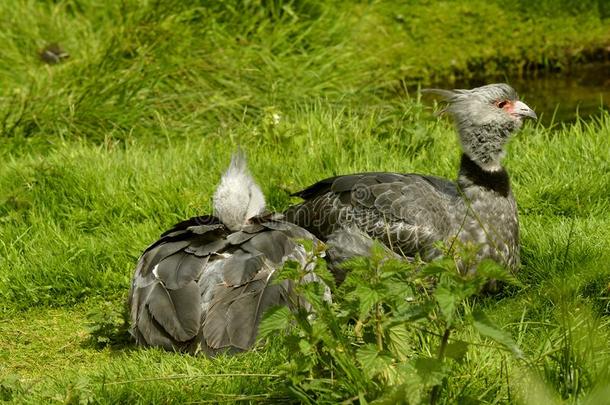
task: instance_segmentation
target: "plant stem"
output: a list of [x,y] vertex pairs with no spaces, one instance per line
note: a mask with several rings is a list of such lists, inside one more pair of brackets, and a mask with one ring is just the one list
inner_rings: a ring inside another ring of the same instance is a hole
[[[442,337],[441,344],[439,348],[438,359],[442,363],[443,362],[445,355],[446,348],[450,337],[451,329],[446,328]],[[441,387],[442,389],[442,384],[434,386],[431,392],[430,401],[430,405],[435,405],[437,402],[440,395]]]
[[381,318],[381,304],[377,302],[376,307],[376,333],[377,347],[380,352],[383,350],[383,334]]

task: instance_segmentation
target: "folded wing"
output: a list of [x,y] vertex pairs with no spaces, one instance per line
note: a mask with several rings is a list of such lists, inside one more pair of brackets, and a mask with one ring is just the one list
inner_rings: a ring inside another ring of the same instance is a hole
[[371,237],[382,241],[393,250],[406,256],[412,256],[417,253],[434,254],[433,243],[444,238],[451,229],[453,219],[450,210],[458,194],[455,183],[435,177],[412,174],[384,173],[365,173],[340,176],[323,180],[300,192],[294,194],[306,200],[302,203],[289,208],[286,213],[286,219],[305,228],[324,241],[334,232],[342,228],[356,227]]

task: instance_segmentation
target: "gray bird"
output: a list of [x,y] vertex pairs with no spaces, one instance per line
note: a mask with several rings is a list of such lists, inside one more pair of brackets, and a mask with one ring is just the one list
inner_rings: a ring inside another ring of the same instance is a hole
[[[370,237],[381,241],[395,252],[411,259],[418,255],[428,262],[441,255],[436,242],[450,243],[455,238],[465,243],[472,243],[478,246],[478,259],[491,258],[515,272],[519,264],[519,228],[516,202],[511,191],[508,173],[501,165],[505,145],[513,133],[520,129],[525,118],[537,119],[533,110],[519,100],[515,90],[506,84],[492,84],[469,90],[427,90],[444,97],[447,104],[446,110],[454,119],[463,151],[457,182],[429,175],[378,172],[344,175],[325,179],[295,194],[306,201],[288,209],[285,214],[287,220],[307,229],[322,240],[332,239],[336,245],[342,240],[350,244],[344,230],[354,226]],[[366,244],[362,238],[356,238],[357,248],[342,247],[342,252],[361,250]],[[333,237],[338,232],[342,237]]]
[[[285,305],[292,307],[306,304],[295,297],[291,280],[273,284],[274,272],[290,259],[307,267],[307,251],[297,240],[311,240],[314,244],[321,243],[307,231],[291,223],[282,221],[281,214],[265,213],[265,202],[263,194],[248,172],[245,159],[240,152],[233,156],[229,169],[223,176],[214,196],[215,216],[209,215],[192,218],[178,224],[163,234],[160,239],[147,248],[139,259],[133,278],[129,296],[131,326],[130,331],[137,344],[193,353],[201,351],[209,355],[223,351],[232,353],[247,350],[254,344],[262,314],[272,306]],[[303,282],[319,281],[312,273],[308,273]],[[326,290],[327,300],[330,293]]]

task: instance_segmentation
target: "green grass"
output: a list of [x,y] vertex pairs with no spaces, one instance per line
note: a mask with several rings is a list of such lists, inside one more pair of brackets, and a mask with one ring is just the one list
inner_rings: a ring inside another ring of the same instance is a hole
[[[454,178],[459,159],[458,145],[450,123],[433,115],[429,103],[407,95],[403,85],[479,75],[497,75],[537,67],[567,67],[609,44],[608,8],[601,2],[547,2],[528,9],[525,2],[476,1],[468,2],[415,1],[397,5],[381,2],[336,3],[263,1],[205,3],[128,1],[106,5],[91,1],[30,2],[0,2],[0,38],[4,44],[0,64],[0,268],[0,398],[20,402],[178,403],[204,401],[260,401],[281,393],[286,383],[276,376],[289,355],[275,341],[242,356],[207,359],[124,346],[97,348],[87,331],[87,312],[111,306],[122,308],[133,268],[142,249],[172,224],[188,216],[209,212],[212,191],[238,143],[247,150],[253,175],[260,181],[270,207],[279,211],[292,202],[287,193],[337,173],[379,170],[429,173]],[[594,403],[608,392],[610,285],[610,116],[606,114],[591,122],[550,129],[530,124],[511,142],[506,163],[511,175],[521,217],[523,266],[518,276],[524,285],[476,302],[517,340],[525,352],[526,364],[493,348],[478,346],[455,368],[440,400],[445,403],[468,397],[475,403],[542,402]],[[72,55],[66,62],[49,67],[38,60],[36,50],[56,40]],[[435,342],[424,339],[417,350],[435,352]],[[483,343],[466,331],[462,339]],[[269,376],[234,376],[255,373]]]

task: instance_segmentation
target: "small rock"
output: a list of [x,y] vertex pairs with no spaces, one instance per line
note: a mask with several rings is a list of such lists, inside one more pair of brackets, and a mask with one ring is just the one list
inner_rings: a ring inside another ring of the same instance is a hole
[[70,57],[69,53],[62,49],[60,45],[56,43],[52,43],[47,45],[39,51],[39,55],[42,61],[48,64],[56,64],[61,62],[61,61]]

